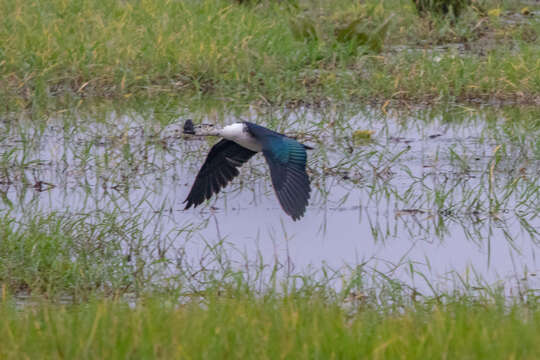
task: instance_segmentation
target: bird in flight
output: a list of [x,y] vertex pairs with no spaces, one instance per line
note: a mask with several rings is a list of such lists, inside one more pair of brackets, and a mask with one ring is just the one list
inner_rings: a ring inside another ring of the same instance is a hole
[[271,179],[275,192],[283,210],[294,220],[298,220],[304,215],[310,196],[310,183],[306,170],[307,150],[312,148],[298,142],[291,138],[256,124],[248,122],[234,123],[221,129],[213,128],[203,131],[196,132],[191,120],[187,120],[184,125],[184,134],[207,136],[219,136],[223,138],[212,147],[196,177],[193,185],[184,203],[186,203],[185,209],[197,206],[217,193],[239,174],[238,168],[258,152],[262,152],[269,166]]

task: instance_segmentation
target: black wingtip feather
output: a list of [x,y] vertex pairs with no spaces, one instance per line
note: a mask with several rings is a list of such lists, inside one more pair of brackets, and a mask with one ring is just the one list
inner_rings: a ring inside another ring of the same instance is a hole
[[275,183],[275,190],[279,201],[284,211],[295,221],[299,220],[304,216],[310,195],[311,190],[309,180],[306,173],[301,173],[294,171],[287,173],[288,175],[282,185],[278,189]]

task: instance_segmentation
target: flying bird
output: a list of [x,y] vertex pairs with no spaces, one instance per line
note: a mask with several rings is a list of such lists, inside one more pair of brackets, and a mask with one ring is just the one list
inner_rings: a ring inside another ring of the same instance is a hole
[[184,134],[207,136],[219,136],[223,138],[212,147],[196,177],[193,185],[184,203],[186,203],[185,209],[197,206],[217,193],[239,174],[238,168],[246,162],[258,152],[262,152],[269,166],[272,183],[279,202],[284,211],[296,221],[304,215],[310,196],[310,182],[306,171],[307,149],[312,149],[287,136],[250,122],[233,123],[221,129],[211,127],[210,129],[196,132],[191,120],[187,120],[184,125]]

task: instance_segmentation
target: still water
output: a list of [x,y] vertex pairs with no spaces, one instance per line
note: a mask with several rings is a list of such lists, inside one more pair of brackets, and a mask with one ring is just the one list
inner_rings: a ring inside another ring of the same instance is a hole
[[[446,111],[410,110],[406,112],[388,112],[367,108],[348,110],[303,108],[294,110],[265,110],[249,109],[241,113],[197,113],[156,121],[154,112],[112,111],[99,115],[53,116],[42,126],[23,119],[2,121],[0,189],[3,193],[0,213],[20,219],[53,212],[71,216],[111,214],[117,219],[129,221],[132,227],[117,236],[128,252],[135,238],[149,260],[166,258],[176,265],[210,266],[212,249],[219,249],[241,269],[250,272],[250,265],[279,264],[288,273],[309,272],[324,267],[335,269],[363,265],[423,290],[433,283],[451,287],[460,279],[473,282],[522,281],[530,288],[540,289],[538,252],[540,248],[540,123],[538,112],[507,108],[459,108]],[[268,168],[262,155],[258,154],[242,167],[240,176],[207,204],[185,211],[183,202],[214,140],[182,136],[182,121],[191,116],[197,122],[224,124],[246,119],[295,137],[314,148],[308,154],[308,170],[312,183],[311,199],[304,218],[295,222],[282,211],[272,188]]]

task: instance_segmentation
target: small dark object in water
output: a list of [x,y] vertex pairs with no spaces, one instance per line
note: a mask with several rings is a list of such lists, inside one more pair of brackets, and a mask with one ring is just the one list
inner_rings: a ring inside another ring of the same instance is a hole
[[38,180],[33,186],[33,187],[36,191],[41,192],[47,191],[57,186],[54,186],[56,185],[50,183]]
[[187,119],[184,124],[183,131],[184,135],[185,134],[195,135],[195,131],[193,122],[191,119]]

